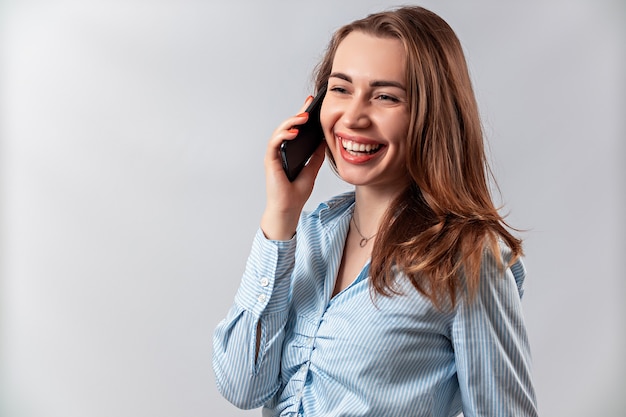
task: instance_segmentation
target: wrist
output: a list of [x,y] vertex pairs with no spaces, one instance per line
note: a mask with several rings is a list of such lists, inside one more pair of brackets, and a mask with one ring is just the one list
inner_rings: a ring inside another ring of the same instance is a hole
[[300,212],[295,213],[291,212],[277,212],[266,209],[262,217],[260,226],[266,238],[270,240],[285,241],[291,240],[295,234],[300,214]]

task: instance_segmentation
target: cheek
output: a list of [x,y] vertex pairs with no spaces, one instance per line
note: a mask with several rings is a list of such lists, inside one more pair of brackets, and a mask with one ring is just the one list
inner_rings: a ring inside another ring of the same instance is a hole
[[406,146],[407,140],[409,125],[407,118],[402,117],[398,117],[387,121],[386,125],[391,136],[396,145],[402,148]]

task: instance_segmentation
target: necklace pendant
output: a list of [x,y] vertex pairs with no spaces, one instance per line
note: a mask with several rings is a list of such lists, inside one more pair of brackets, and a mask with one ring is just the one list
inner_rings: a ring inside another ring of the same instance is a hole
[[356,230],[358,234],[361,238],[359,245],[361,248],[364,248],[370,240],[375,237],[377,233],[376,233],[369,237],[365,237],[361,232],[359,229],[355,219],[353,215],[351,220],[354,225]]

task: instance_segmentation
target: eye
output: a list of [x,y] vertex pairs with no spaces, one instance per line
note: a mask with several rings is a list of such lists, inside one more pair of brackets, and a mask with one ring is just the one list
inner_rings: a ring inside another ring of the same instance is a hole
[[397,103],[401,101],[397,98],[393,96],[385,94],[378,94],[380,95],[376,96],[376,100],[392,102],[390,103]]
[[330,91],[335,92],[341,94],[346,94],[348,93],[347,89],[344,88],[340,86],[335,86],[330,88]]

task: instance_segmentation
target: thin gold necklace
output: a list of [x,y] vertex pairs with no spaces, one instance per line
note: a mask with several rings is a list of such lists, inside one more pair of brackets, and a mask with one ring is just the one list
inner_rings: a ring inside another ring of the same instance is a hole
[[375,237],[378,232],[374,233],[373,235],[369,237],[365,237],[361,232],[359,228],[355,219],[355,214],[353,214],[352,219],[352,221],[357,231],[361,238],[359,245],[361,248],[365,247],[370,240]]

